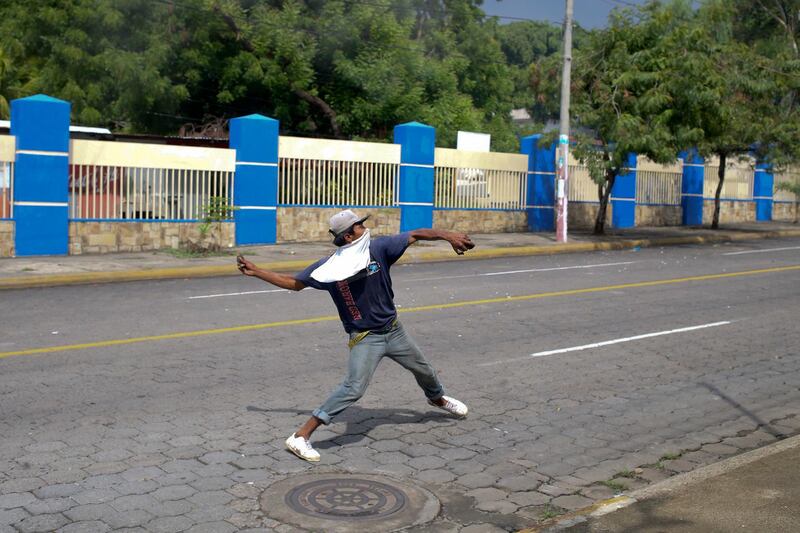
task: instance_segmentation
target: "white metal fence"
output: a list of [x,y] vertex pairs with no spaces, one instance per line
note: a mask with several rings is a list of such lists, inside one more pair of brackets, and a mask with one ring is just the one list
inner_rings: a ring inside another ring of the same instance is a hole
[[599,202],[598,193],[598,187],[591,177],[587,167],[576,162],[576,164],[572,164],[568,166],[568,175],[567,196],[569,201],[574,202]]
[[[726,164],[725,177],[722,190],[720,196],[721,199],[733,200],[752,200],[753,196],[754,174],[754,163],[745,161],[735,161]],[[714,198],[719,181],[718,177],[719,167],[719,161],[715,159],[707,162],[705,166],[704,183],[704,198]]]
[[111,219],[130,220],[198,220],[203,218],[212,198],[219,197],[231,199],[233,173],[228,172],[162,168],[130,167],[114,167],[103,165],[71,165],[69,187],[69,218],[79,220]]
[[232,150],[171,146],[74,140],[72,144],[69,183],[69,218],[75,220],[116,220],[189,221],[202,219],[215,198],[224,198],[224,204],[233,205],[233,184],[235,156]]
[[637,161],[637,182],[636,201],[637,205],[662,205],[677,206],[681,204],[681,197],[682,167],[680,163],[672,165],[659,165],[640,156]]
[[9,219],[13,217],[13,197],[14,175],[15,147],[15,140],[13,136],[0,136],[0,219]]
[[279,164],[279,205],[370,206],[391,206],[395,204],[395,192],[399,165],[388,163],[345,161],[332,161],[281,157]]
[[525,205],[527,182],[527,155],[481,152],[468,152],[449,149],[437,148],[435,152],[434,179],[434,208],[444,209],[523,210]]
[[396,205],[397,186],[400,158],[400,149],[398,145],[285,137],[279,137],[279,167],[278,204],[286,206],[342,206],[365,207],[390,207]]
[[0,161],[0,219],[8,219],[13,218],[13,200],[14,168],[14,162]]

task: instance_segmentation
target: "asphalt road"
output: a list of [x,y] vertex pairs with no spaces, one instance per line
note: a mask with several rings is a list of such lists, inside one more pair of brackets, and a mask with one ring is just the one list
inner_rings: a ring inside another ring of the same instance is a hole
[[[394,266],[395,297],[404,323],[436,367],[449,393],[466,402],[472,411],[467,421],[451,420],[428,407],[410,375],[389,361],[382,363],[366,396],[335,423],[315,433],[323,468],[392,475],[427,486],[445,503],[437,528],[490,524],[500,530],[522,527],[552,513],[581,507],[621,489],[607,480],[640,466],[640,477],[621,479],[629,489],[800,430],[800,376],[798,312],[800,301],[800,238],[733,244]],[[71,525],[173,531],[278,526],[256,507],[257,490],[288,474],[314,468],[285,453],[282,442],[341,381],[347,354],[346,339],[327,294],[309,289],[296,293],[278,290],[255,279],[230,277],[0,291],[0,530],[51,530]]]

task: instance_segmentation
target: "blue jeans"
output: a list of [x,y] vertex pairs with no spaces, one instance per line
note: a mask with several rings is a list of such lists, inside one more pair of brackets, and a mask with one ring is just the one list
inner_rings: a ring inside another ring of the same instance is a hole
[[[429,400],[437,400],[443,396],[444,390],[438,379],[435,371],[418,347],[399,322],[395,323],[386,333],[371,332],[351,348],[348,365],[348,375],[336,391],[316,410],[311,413],[325,424],[330,424],[331,419],[362,397],[378,365],[384,356],[389,357],[411,372]],[[352,339],[356,334],[351,334]]]

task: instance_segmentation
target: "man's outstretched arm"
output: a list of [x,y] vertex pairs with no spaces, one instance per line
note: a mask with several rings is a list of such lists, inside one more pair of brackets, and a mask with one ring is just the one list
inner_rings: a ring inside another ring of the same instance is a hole
[[299,291],[307,286],[290,275],[278,273],[258,268],[255,264],[245,259],[243,256],[239,255],[237,258],[237,266],[242,273],[248,276],[256,277],[262,280],[278,287],[290,290]]
[[445,240],[449,242],[458,255],[463,255],[465,251],[472,249],[475,245],[467,234],[463,233],[439,230],[431,229],[419,229],[410,231],[409,238],[409,245],[419,240]]

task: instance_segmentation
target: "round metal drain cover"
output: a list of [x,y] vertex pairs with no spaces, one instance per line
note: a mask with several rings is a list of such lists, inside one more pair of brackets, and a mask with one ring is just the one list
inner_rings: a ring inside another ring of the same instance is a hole
[[260,499],[261,509],[268,517],[281,523],[327,533],[388,532],[430,522],[437,516],[440,506],[435,496],[427,490],[407,482],[369,474],[322,473],[293,476],[275,483],[265,490]]
[[400,510],[406,505],[406,498],[403,492],[387,484],[371,480],[354,478],[335,478],[312,481],[298,486],[287,493],[285,500],[290,507],[298,512],[322,518],[335,519],[381,518],[387,517]]

